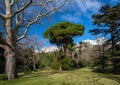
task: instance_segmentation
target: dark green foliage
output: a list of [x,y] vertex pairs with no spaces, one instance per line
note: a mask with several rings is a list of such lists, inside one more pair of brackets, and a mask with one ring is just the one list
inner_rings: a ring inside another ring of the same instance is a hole
[[77,64],[79,68],[84,67],[92,66],[90,65],[92,64],[87,61],[85,60],[80,60]]
[[74,36],[81,35],[79,36],[83,35],[84,31],[84,26],[82,25],[75,24],[68,22],[60,22],[62,23],[58,23],[53,26],[52,25],[49,29],[45,30],[47,31],[43,33],[45,34],[43,34],[45,38],[49,38],[50,42],[53,43],[58,44],[65,43],[69,42],[68,43],[73,41],[72,38]]
[[26,66],[24,69],[24,73],[26,74],[30,74],[32,71],[30,67]]
[[53,55],[51,54],[45,54],[41,56],[40,61],[40,68],[45,68],[50,67],[53,60]]
[[97,62],[99,63],[98,66],[99,64],[101,68],[104,68],[105,67],[107,62],[113,63],[112,64],[113,72],[114,72],[118,73],[119,63],[117,62],[120,62],[119,57],[120,55],[116,55],[116,52],[119,51],[120,51],[119,49],[118,51],[116,47],[117,45],[117,44],[120,40],[119,33],[120,35],[120,5],[118,2],[118,4],[114,6],[109,6],[111,5],[107,4],[101,7],[99,11],[99,14],[95,14],[92,16],[93,20],[93,24],[98,26],[99,27],[103,27],[101,28],[97,28],[90,30],[90,34],[91,33],[94,35],[101,34],[105,36],[108,35],[110,35],[110,37],[106,42],[104,46],[112,46],[110,47],[112,48],[108,49],[109,53],[110,56],[108,57],[112,59],[108,60],[110,59],[106,59],[106,55],[107,54],[102,54],[105,55],[105,56],[101,56],[99,57]]
[[100,13],[99,14],[95,14],[92,16],[93,20],[93,24],[97,25],[99,27],[103,26],[101,27],[103,28],[97,28],[90,30],[90,33],[94,34],[93,35],[97,34],[101,34],[101,33],[105,35],[110,34],[111,36],[109,40],[107,41],[114,43],[111,45],[115,45],[120,39],[119,37],[120,31],[120,15],[119,17],[120,13],[120,4],[118,4],[112,7],[108,4],[107,4],[103,6],[102,6],[99,11]]
[[73,43],[73,37],[75,36],[79,36],[83,35],[84,31],[84,26],[82,25],[75,24],[68,22],[60,22],[62,23],[58,23],[53,26],[52,26],[48,29],[45,31],[43,35],[44,35],[44,38],[48,38],[50,42],[50,43],[57,44],[55,45],[63,47],[64,51],[64,58],[66,55],[66,49],[68,45],[68,44]]
[[98,67],[102,70],[106,69],[104,68],[108,66],[108,61],[109,57],[107,56],[99,56],[99,57],[95,59],[94,67],[95,66],[100,66]]
[[53,57],[53,62],[51,64],[52,68],[56,70],[59,70],[60,64],[60,60],[59,62],[58,57],[54,56],[56,57]]
[[112,56],[112,59],[111,59],[113,63],[113,72],[116,73],[120,73],[120,51],[116,51],[118,52],[115,52],[114,56]]
[[67,57],[61,60],[61,66],[63,70],[72,70],[74,65],[74,64],[71,58]]
[[100,25],[104,26],[108,26],[110,27],[114,24],[112,23],[117,24],[119,25],[120,21],[119,23],[120,15],[119,17],[120,11],[120,4],[116,4],[118,5],[112,7],[108,4],[107,4],[103,6],[102,6],[99,11],[101,13],[97,14],[95,14],[91,17],[95,20],[93,22],[95,25],[102,26]]
[[63,71],[64,70],[71,70],[75,67],[75,63],[73,61],[70,57],[63,58],[60,60],[59,61],[59,57],[53,57],[53,62],[51,64],[52,68],[56,70],[59,70],[60,65]]

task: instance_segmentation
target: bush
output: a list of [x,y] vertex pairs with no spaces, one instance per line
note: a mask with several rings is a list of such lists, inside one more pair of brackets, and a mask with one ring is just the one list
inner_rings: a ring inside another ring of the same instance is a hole
[[52,62],[53,58],[51,55],[47,54],[43,56],[40,58],[40,66],[38,67],[43,68],[50,67]]
[[25,74],[29,74],[33,71],[28,67],[25,67],[27,68],[24,68],[24,72]]
[[113,65],[113,72],[117,74],[120,74],[120,56],[114,56],[114,58],[112,58],[112,63],[113,61],[112,65],[113,63],[112,67]]
[[106,66],[107,68],[108,66],[108,60],[109,62],[108,58],[110,57],[106,56],[101,56],[97,58],[96,59],[94,63],[94,66],[98,66],[100,68],[98,69],[104,70]]
[[72,70],[74,65],[74,64],[71,58],[67,57],[61,60],[61,66],[63,70]]
[[53,62],[51,64],[52,68],[56,70],[59,70],[60,62],[59,64],[58,57],[54,57],[53,60]]
[[78,63],[78,67],[87,67],[92,65],[87,61],[85,60],[80,60]]

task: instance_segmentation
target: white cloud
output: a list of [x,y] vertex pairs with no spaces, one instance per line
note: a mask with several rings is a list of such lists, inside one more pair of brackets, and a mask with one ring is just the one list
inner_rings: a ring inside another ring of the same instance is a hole
[[100,46],[102,44],[107,40],[103,37],[101,38],[99,38],[95,40],[91,40],[89,39],[81,41],[83,42],[90,43],[92,45],[98,45],[99,42]]
[[81,12],[87,13],[89,11],[93,12],[97,12],[100,7],[101,7],[102,3],[96,0],[85,0],[84,2],[81,0],[75,0],[75,3],[77,3],[79,8],[80,8]]
[[[67,3],[61,10],[63,11],[61,12],[68,11],[68,13],[62,16],[64,17],[61,17],[65,20],[77,22],[81,22],[81,21],[80,17],[84,17],[82,16],[89,18],[91,18],[91,15],[98,12],[99,8],[103,5],[102,4],[100,1],[94,0],[70,0],[72,1],[68,2]],[[71,12],[74,14],[69,13]]]
[[50,53],[48,52],[58,51],[58,47],[56,46],[47,46],[49,47],[45,47],[41,49],[41,52]]
[[79,18],[78,17],[80,16],[76,15],[72,15],[66,14],[65,16],[61,16],[63,17],[61,18],[67,21],[70,21],[76,23],[81,22],[82,23],[84,21]]

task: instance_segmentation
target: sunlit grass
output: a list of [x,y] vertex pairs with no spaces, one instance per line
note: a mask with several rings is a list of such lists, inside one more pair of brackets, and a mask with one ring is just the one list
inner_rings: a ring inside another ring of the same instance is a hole
[[81,68],[83,69],[79,69],[72,71],[65,71],[59,72],[58,70],[58,72],[51,70],[45,70],[34,72],[31,74],[25,75],[21,73],[19,78],[14,80],[8,81],[4,80],[0,80],[0,85],[120,85],[120,75],[107,74],[103,74],[97,73],[92,72],[92,69],[86,68]]

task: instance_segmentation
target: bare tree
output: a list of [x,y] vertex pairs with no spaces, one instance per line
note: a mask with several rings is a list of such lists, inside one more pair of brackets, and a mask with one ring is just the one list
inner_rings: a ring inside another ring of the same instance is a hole
[[32,47],[32,56],[33,54],[32,58],[33,70],[36,71],[36,66],[37,60],[38,60],[40,59],[36,56],[40,55],[38,54],[41,53],[41,49],[44,45],[45,44],[45,40],[40,40],[38,36],[39,35],[34,35],[32,36],[27,36],[25,39],[23,46],[28,47],[26,48]]
[[55,12],[56,11],[64,5],[67,0],[2,0],[0,4],[0,20],[1,18],[5,27],[5,34],[4,32],[5,38],[0,38],[0,41],[4,42],[4,44],[0,44],[0,48],[1,47],[5,49],[6,69],[6,75],[9,81],[10,80],[15,78],[17,73],[16,72],[16,56],[17,50],[16,48],[17,42],[26,37],[28,30],[32,24],[39,23],[42,18],[45,17],[51,13]]

